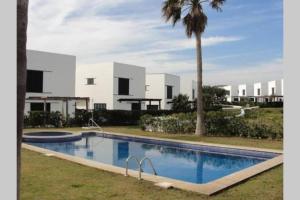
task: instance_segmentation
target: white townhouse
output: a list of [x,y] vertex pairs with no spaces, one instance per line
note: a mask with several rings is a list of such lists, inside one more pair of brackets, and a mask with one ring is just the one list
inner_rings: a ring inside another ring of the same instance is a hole
[[[77,67],[76,74],[76,96],[85,96],[90,97],[90,104],[89,108],[97,110],[105,109],[116,110],[138,110],[145,109],[145,68],[137,66],[114,62],[104,63],[90,66],[81,66]],[[85,106],[81,104],[77,104],[77,108],[81,108]]]
[[188,77],[180,77],[180,94],[186,95],[188,96],[190,101],[192,101],[196,99],[197,97],[197,82],[194,80],[192,80]]
[[171,102],[174,96],[177,96],[180,92],[180,77],[175,75],[162,73],[156,73],[158,74],[152,73],[154,74],[146,74],[146,98],[149,99],[161,99],[161,102],[151,102],[153,103],[148,102],[146,103],[147,107],[147,109],[163,109],[167,110],[171,109]]
[[241,97],[246,97],[247,95],[247,85],[245,84],[239,84],[238,87],[238,96]]
[[33,50],[27,50],[27,86],[26,90],[25,115],[30,111],[59,111],[66,117],[75,115],[75,109],[76,101],[81,101],[88,102],[88,98],[83,98],[75,97],[75,83],[76,61],[76,57],[72,55],[68,55],[55,53],[45,52]]
[[270,96],[269,100],[272,101],[283,101],[283,79],[279,80],[276,80],[268,81],[268,96]]
[[225,97],[227,102],[232,102],[232,86],[230,85],[224,85],[220,86],[216,86],[222,89],[226,90],[226,96]]

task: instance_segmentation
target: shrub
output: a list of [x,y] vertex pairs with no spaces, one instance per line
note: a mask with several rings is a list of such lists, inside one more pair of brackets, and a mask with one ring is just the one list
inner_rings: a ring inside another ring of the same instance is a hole
[[[261,123],[253,123],[248,122],[245,118],[236,117],[231,113],[219,111],[214,112],[209,112],[205,113],[205,119],[204,121],[206,129],[206,136],[233,136],[242,137],[257,138],[261,139],[270,138],[274,139],[283,137],[281,133],[275,131],[266,125]],[[155,117],[148,114],[141,117],[140,125],[143,130],[149,131],[171,133],[194,133],[196,126],[196,112],[192,113],[184,113],[174,114],[166,116]]]

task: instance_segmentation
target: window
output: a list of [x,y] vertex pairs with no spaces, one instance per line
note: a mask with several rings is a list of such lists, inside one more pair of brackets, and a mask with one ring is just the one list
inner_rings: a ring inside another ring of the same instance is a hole
[[27,70],[27,79],[26,92],[39,93],[43,93],[43,71],[31,70]]
[[149,89],[150,85],[145,85],[145,91],[149,91]]
[[195,89],[192,89],[192,99],[195,99]]
[[118,95],[129,95],[129,79],[125,78],[119,78],[118,81]]
[[235,97],[233,100],[235,102],[239,101],[239,99]]
[[272,95],[276,94],[275,93],[275,89],[276,88],[272,87]]
[[106,104],[104,103],[94,103],[94,110],[106,110]]
[[245,96],[245,89],[242,90],[242,95]]
[[226,95],[230,96],[230,92],[231,91],[227,90],[225,92]]
[[167,99],[172,99],[173,97],[173,87],[168,85],[167,86]]
[[87,78],[87,85],[94,85],[95,83],[94,82],[94,78]]
[[260,89],[257,89],[257,95],[260,96]]
[[[44,103],[30,103],[30,111],[44,111]],[[51,108],[51,107],[50,103],[46,103],[46,111],[49,112],[50,112]]]

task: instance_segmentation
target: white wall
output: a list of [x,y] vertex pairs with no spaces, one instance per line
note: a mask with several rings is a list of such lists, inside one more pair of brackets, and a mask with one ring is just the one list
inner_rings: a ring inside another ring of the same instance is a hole
[[[26,93],[26,98],[36,96],[44,96],[75,97],[75,82],[76,60],[76,56],[53,53],[31,50],[27,50],[27,70],[36,70],[43,71],[43,93]],[[49,101],[51,104],[51,111],[62,111],[63,103],[60,101]],[[25,114],[30,110],[30,102],[43,102],[41,101],[32,101],[26,100],[25,107]],[[69,115],[73,115],[75,111],[75,107],[70,105],[75,103],[70,101],[69,111]]]
[[273,81],[269,81],[268,84],[268,95],[272,95],[272,88],[274,88],[274,94],[276,94],[277,90],[276,85],[276,81],[275,80]]
[[[238,85],[238,96],[247,96],[247,88],[246,84],[242,84]],[[245,90],[245,95],[243,95],[243,90]]]
[[[262,96],[262,84],[259,82],[255,83],[254,84],[254,96]],[[260,90],[260,94],[258,94],[258,88]]]
[[[191,101],[197,98],[197,86],[196,81],[192,80],[188,77],[187,77],[182,78],[181,76],[180,81],[180,93],[185,95],[189,96],[189,100]],[[193,96],[193,89],[194,91],[194,99]]]
[[[134,103],[139,103],[137,102],[119,102],[118,99],[123,98],[145,98],[145,86],[146,72],[144,67],[134,66],[135,65],[130,65],[119,63],[114,62],[113,64],[114,68],[114,73],[113,71],[114,76],[113,85],[114,90],[113,93],[113,109],[127,110],[131,110],[131,104]],[[118,78],[128,78],[129,80],[129,95],[117,95],[118,93]],[[145,103],[142,103],[141,108],[141,109],[145,109]]]
[[[90,103],[89,108],[94,110],[94,103],[106,103],[107,109],[113,109],[113,63],[100,63],[102,64],[92,65],[78,66],[76,72],[76,96],[86,97],[90,97]],[[87,78],[94,78],[94,85],[87,85]],[[77,104],[77,107],[82,109],[85,108],[84,102],[81,104]]]
[[[155,98],[162,99],[161,104],[161,109],[171,109],[171,104],[167,104],[167,102],[171,101],[173,99],[167,99],[167,85],[172,86],[173,90],[173,94],[172,98],[180,93],[180,77],[175,75],[167,74],[146,74],[146,86],[147,84],[146,98]],[[152,102],[152,105],[158,105],[158,102]]]

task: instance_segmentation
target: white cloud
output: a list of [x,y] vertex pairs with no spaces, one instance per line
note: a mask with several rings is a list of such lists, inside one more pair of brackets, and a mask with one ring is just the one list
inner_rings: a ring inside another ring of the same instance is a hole
[[[264,82],[272,80],[277,80],[283,78],[283,72],[284,68],[282,59],[277,58],[269,62],[259,63],[256,65],[240,66],[239,68],[231,69],[233,68],[227,69],[224,67],[219,67],[215,66],[214,70],[204,71],[203,76],[204,84],[211,85],[217,85],[224,84],[233,85],[245,83]],[[196,80],[196,73],[190,73],[183,75],[184,77]]]

